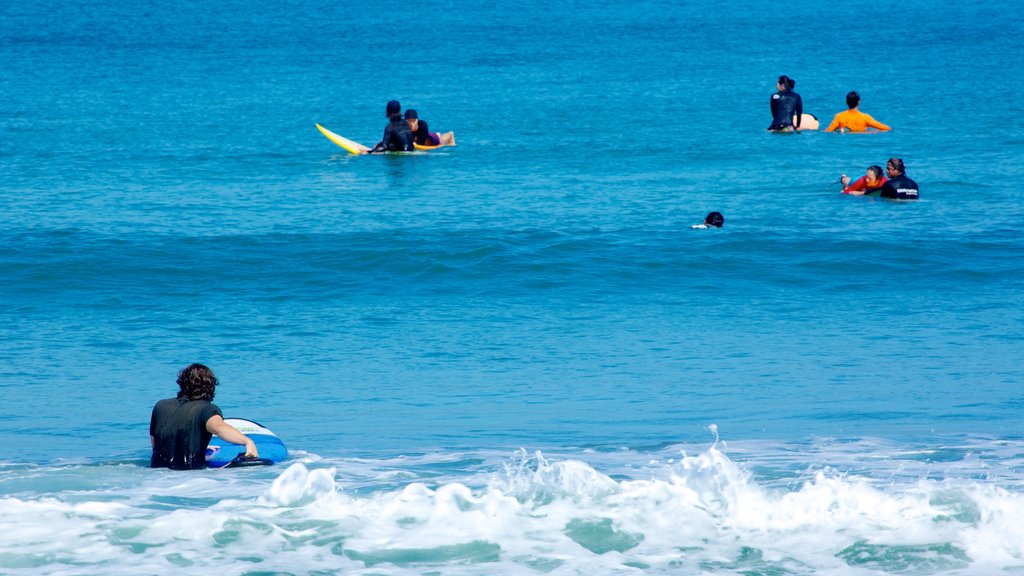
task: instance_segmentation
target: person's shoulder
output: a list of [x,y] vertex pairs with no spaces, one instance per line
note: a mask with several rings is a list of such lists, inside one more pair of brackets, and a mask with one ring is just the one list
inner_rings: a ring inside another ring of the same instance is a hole
[[776,100],[781,98],[781,97],[780,93],[776,92],[771,97],[771,99]]

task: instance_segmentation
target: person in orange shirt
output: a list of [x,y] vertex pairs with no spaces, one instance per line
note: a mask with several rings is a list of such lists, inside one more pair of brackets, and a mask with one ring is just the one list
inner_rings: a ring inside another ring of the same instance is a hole
[[869,115],[859,111],[860,96],[856,91],[851,91],[846,97],[846,101],[849,108],[847,111],[841,112],[835,115],[826,132],[832,132],[838,129],[841,133],[847,131],[854,132],[865,132],[869,127],[874,128],[880,131],[888,131],[892,129],[889,126],[877,121]]
[[851,178],[845,174],[841,175],[840,181],[843,187],[843,194],[858,195],[869,194],[878,191],[887,180],[883,175],[882,168],[876,165],[873,165],[867,168],[866,174],[851,184]]

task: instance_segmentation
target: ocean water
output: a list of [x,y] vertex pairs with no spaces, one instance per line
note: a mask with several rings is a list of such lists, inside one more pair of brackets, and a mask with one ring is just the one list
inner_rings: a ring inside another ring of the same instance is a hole
[[[274,3],[13,0],[0,5],[0,417],[0,574],[502,574],[986,575],[1024,573],[1024,157],[1021,4],[1009,2],[951,4],[934,0],[834,6],[799,0],[784,9],[752,1],[480,4],[445,0],[397,5],[287,1]],[[291,457],[273,468],[184,472],[148,469],[147,424],[153,402],[176,393],[175,372],[191,362],[206,362],[221,378],[216,400],[227,415],[258,420],[286,440]],[[882,135],[768,134],[768,101],[780,73],[794,77],[806,109],[826,123],[856,88],[864,110],[895,129]],[[454,130],[459,146],[424,154],[352,157],[320,136],[314,122],[368,145],[379,139],[390,98],[418,111],[434,130]],[[923,192],[914,204],[843,196],[836,179],[901,156]],[[722,230],[692,230],[711,209],[726,215]]]

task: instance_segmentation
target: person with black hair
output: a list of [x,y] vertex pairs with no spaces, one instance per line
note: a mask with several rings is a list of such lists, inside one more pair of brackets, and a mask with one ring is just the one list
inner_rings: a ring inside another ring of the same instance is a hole
[[443,134],[429,131],[429,127],[426,121],[419,118],[416,110],[412,109],[408,109],[405,113],[405,119],[408,124],[413,134],[414,144],[422,146],[455,146],[454,132],[447,132]]
[[720,212],[714,211],[708,214],[702,224],[690,226],[695,229],[722,228],[724,224],[724,217]]
[[902,159],[893,157],[889,159],[887,163],[886,168],[889,179],[882,187],[879,195],[883,198],[899,200],[917,200],[919,197],[919,188],[917,183],[905,175],[905,168]]
[[254,441],[226,422],[219,407],[212,403],[218,381],[211,370],[205,365],[194,363],[181,370],[177,377],[179,392],[175,398],[161,400],[154,406],[151,417],[150,432],[152,451],[150,467],[164,467],[177,470],[200,469],[206,467],[206,450],[214,434],[227,442],[246,446],[244,458],[258,458],[258,451]]
[[882,186],[887,181],[880,166],[873,165],[868,167],[866,174],[851,184],[851,178],[845,174],[841,174],[840,181],[843,187],[842,194],[859,195],[869,194],[879,191]]
[[846,99],[848,110],[836,114],[829,126],[825,131],[828,132],[838,131],[843,132],[847,131],[854,132],[866,132],[869,127],[882,131],[888,131],[892,129],[889,126],[876,120],[871,116],[859,110],[860,96],[856,91],[852,91],[847,94]]
[[385,128],[382,141],[375,145],[368,153],[385,152],[414,151],[413,135],[408,123],[402,118],[400,101],[392,100],[386,104],[386,115],[389,119],[389,123]]
[[767,130],[778,132],[789,132],[799,130],[801,125],[801,117],[803,113],[802,100],[799,94],[793,91],[796,81],[783,74],[777,81],[777,92],[771,96],[770,103],[773,121]]

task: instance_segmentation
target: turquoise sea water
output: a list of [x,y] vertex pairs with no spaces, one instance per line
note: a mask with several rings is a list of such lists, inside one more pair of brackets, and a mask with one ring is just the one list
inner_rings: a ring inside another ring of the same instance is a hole
[[[1024,570],[1024,369],[1024,133],[1019,129],[1023,8],[1010,2],[955,5],[933,1],[832,7],[801,1],[790,5],[803,24],[780,23],[762,3],[520,3],[498,6],[441,1],[398,6],[314,3],[82,2],[59,4],[17,0],[0,6],[0,391],[0,574],[669,574],[994,574]],[[292,458],[271,468],[176,473],[146,469],[148,412],[157,399],[174,395],[176,370],[195,360],[209,364],[221,379],[216,401],[227,414],[261,421],[286,439]],[[806,109],[826,123],[856,88],[864,110],[896,129],[883,135],[768,134],[768,101],[780,73],[794,77]],[[459,142],[455,148],[414,155],[352,158],[317,133],[314,122],[368,145],[380,138],[385,101],[395,98]],[[835,181],[899,155],[923,191],[916,204],[842,196]],[[722,230],[691,230],[712,209],[726,215]]]

